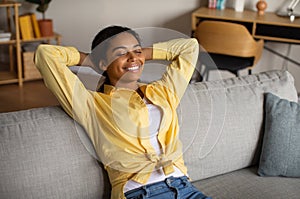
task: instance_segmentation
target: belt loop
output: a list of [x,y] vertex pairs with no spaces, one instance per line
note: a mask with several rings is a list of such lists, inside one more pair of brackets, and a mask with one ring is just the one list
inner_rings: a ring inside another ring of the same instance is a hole
[[166,177],[165,182],[168,186],[169,187],[171,187],[171,181],[168,177],[167,179]]
[[143,198],[148,198],[150,196],[149,189],[148,190],[147,186],[142,186],[142,188],[144,192],[143,196],[142,194]]
[[178,188],[173,186],[172,183],[176,178],[175,179],[172,175],[171,177],[165,179],[165,182],[169,188],[171,190],[175,193],[175,197],[178,199],[180,198],[179,192]]
[[185,185],[183,186],[186,186],[190,183],[186,176],[184,176],[180,178],[182,183]]

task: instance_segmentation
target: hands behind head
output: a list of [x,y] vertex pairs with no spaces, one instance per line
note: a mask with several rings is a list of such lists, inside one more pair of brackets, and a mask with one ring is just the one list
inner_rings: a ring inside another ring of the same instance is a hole
[[79,52],[80,54],[80,59],[78,64],[77,65],[79,66],[90,67],[97,72],[99,73],[102,71],[98,68],[100,67],[95,66],[90,57],[90,54],[89,53]]

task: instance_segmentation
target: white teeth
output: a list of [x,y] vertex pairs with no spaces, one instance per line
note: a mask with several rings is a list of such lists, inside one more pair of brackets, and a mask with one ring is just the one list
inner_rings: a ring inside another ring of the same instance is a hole
[[137,66],[133,67],[127,68],[127,70],[132,71],[140,69],[139,68],[139,66]]

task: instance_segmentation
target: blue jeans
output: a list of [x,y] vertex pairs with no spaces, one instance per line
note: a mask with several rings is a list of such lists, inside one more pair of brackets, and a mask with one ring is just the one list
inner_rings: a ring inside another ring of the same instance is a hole
[[158,182],[151,184],[146,185],[129,191],[125,193],[126,198],[129,199],[184,199],[210,199],[212,198],[206,196],[190,183],[186,176],[182,177],[176,178],[175,177],[171,177],[167,178],[163,181]]

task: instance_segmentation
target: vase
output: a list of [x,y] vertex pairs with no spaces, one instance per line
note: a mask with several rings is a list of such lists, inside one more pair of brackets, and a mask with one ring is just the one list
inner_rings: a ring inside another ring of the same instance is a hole
[[258,10],[257,13],[258,11],[258,15],[264,15],[265,11],[267,7],[267,2],[264,0],[259,0],[256,5],[256,6]]
[[244,10],[244,8],[245,0],[235,0],[235,7],[234,5],[235,11],[239,12],[243,12]]
[[38,24],[40,29],[41,35],[43,37],[53,36],[54,35],[53,28],[53,23],[51,19],[41,19],[43,20],[38,20]]

